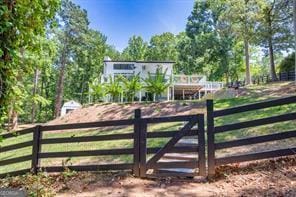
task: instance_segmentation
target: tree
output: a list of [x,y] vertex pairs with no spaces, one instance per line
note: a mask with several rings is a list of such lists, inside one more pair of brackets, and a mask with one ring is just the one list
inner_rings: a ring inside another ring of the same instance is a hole
[[225,3],[225,8],[226,8],[223,13],[223,20],[224,20],[231,24],[231,28],[233,32],[234,31],[237,38],[243,40],[244,44],[245,65],[246,77],[246,84],[251,84],[250,58],[249,49],[250,42],[253,42],[254,38],[254,28],[256,20],[256,14],[254,14],[258,11],[258,7],[255,1],[256,0],[226,0]]
[[275,64],[275,57],[274,53],[277,52],[286,51],[293,46],[292,42],[293,38],[292,27],[292,1],[288,1],[284,0],[283,1],[269,0],[262,0],[258,1],[259,7],[258,19],[259,23],[257,26],[257,30],[259,33],[257,40],[259,40],[259,43],[263,48],[268,49],[270,64],[270,74],[273,81],[277,80]]
[[147,61],[148,60],[152,60],[165,61],[165,60],[176,61],[177,59],[176,41],[175,36],[171,33],[167,32],[160,35],[156,35],[151,37],[146,56]]
[[210,58],[215,56],[211,55],[211,53],[214,53],[214,50],[217,38],[217,34],[215,32],[214,24],[215,22],[214,15],[211,9],[208,1],[195,1],[194,7],[188,19],[186,26],[186,36],[181,36],[184,40],[179,43],[180,48],[179,54],[182,54],[179,56],[180,60],[180,65],[181,67],[185,61],[186,69],[187,67],[185,74],[198,73],[204,73],[204,69],[215,62]]
[[139,75],[136,75],[130,78],[124,77],[122,75],[120,79],[123,84],[123,88],[125,96],[127,97],[127,100],[133,102],[135,97],[136,93],[140,91],[142,87],[142,84],[141,84]]
[[123,50],[122,54],[122,58],[125,60],[132,60],[130,61],[139,60],[144,60],[146,55],[147,47],[147,43],[141,38],[143,37],[137,36],[133,36],[129,39],[128,46]]
[[108,45],[107,44],[106,49],[105,55],[109,57],[113,60],[121,60],[121,56],[120,52],[116,50],[114,46],[110,45]]
[[93,101],[95,102],[98,101],[103,101],[103,99],[104,99],[106,95],[105,84],[101,83],[100,82],[98,78],[94,79],[89,85],[90,93],[93,97]]
[[90,89],[88,84],[92,83],[92,81],[96,79],[100,79],[100,74],[103,70],[103,61],[107,46],[106,45],[106,36],[99,32],[91,29],[88,29],[81,37],[79,45],[73,45],[73,54],[75,54],[72,59],[71,66],[68,67],[67,72],[67,79],[65,85],[65,96],[68,99],[73,99],[79,100],[81,104],[87,103]]
[[80,7],[68,0],[62,0],[62,8],[60,12],[59,11],[60,26],[56,34],[58,38],[59,42],[59,58],[58,62],[59,68],[59,75],[56,87],[56,93],[54,113],[54,117],[58,117],[60,114],[60,109],[61,109],[64,92],[64,86],[66,67],[68,65],[71,63],[71,57],[75,51],[74,50],[74,45],[79,46],[83,34],[86,33],[89,23],[87,18],[87,14],[85,10],[81,10]]
[[123,92],[123,89],[119,79],[120,78],[109,76],[109,80],[108,83],[105,84],[105,93],[110,95],[113,102],[118,102],[120,100],[120,96]]
[[176,69],[186,74],[190,74],[195,73],[204,74],[211,80],[220,80],[225,78],[228,83],[231,74],[230,67],[233,52],[232,49],[236,42],[237,42],[233,34],[229,29],[230,24],[221,19],[222,14],[225,9],[225,5],[219,1],[214,0],[210,1],[196,1],[193,10],[188,18],[188,21],[186,27],[186,34],[182,33],[177,36],[178,59]]
[[[24,52],[27,50],[34,51],[38,48],[38,44],[35,39],[38,35],[44,35],[47,23],[52,19],[59,6],[60,0],[50,0],[46,1],[40,0],[31,1],[25,0],[23,1],[1,1],[0,4],[0,48],[0,115],[0,122],[3,123],[11,114],[17,121],[17,116],[21,103],[17,101],[24,96],[21,90],[22,86],[21,85],[22,78],[26,73],[31,72],[34,65],[24,65]],[[13,129],[16,125],[15,123],[12,127]],[[11,112],[9,116],[9,111]]]
[[280,62],[279,67],[280,72],[284,72],[293,71],[295,70],[295,52],[294,52],[290,54],[286,57]]
[[167,80],[166,77],[167,70],[166,69],[163,73],[162,70],[163,69],[157,68],[155,74],[150,74],[152,73],[148,72],[148,77],[144,79],[143,80],[145,84],[144,88],[149,92],[153,94],[153,101],[154,101],[158,100],[162,93],[166,91],[171,84],[171,79]]

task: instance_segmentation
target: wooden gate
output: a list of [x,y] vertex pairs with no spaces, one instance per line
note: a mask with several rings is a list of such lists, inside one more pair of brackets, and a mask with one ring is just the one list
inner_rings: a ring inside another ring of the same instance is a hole
[[[140,118],[140,111],[138,111],[138,125],[135,125],[135,133],[138,140],[135,140],[135,147],[138,151],[135,155],[135,165],[134,172],[136,176],[145,177],[165,176],[192,177],[197,175],[204,176],[206,175],[205,160],[205,149],[204,126],[204,114],[166,117],[152,118]],[[172,123],[174,122],[183,122],[184,126],[175,131],[146,132],[149,124],[166,123]],[[147,140],[150,138],[170,138],[163,147],[147,147]]]

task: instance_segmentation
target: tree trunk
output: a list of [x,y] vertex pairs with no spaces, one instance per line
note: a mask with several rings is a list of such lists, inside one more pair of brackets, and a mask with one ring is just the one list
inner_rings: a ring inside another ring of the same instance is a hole
[[249,0],[245,0],[245,4],[244,21],[244,49],[245,57],[246,73],[246,84],[248,85],[252,83],[250,70],[249,55],[249,33],[247,25],[248,25],[248,16],[247,9]]
[[272,80],[273,81],[277,81],[277,77],[275,69],[274,57],[274,53],[273,48],[272,40],[270,37],[268,40],[269,47],[270,63],[270,72]]
[[[32,95],[34,98],[37,93],[38,86],[39,74],[39,70],[37,69],[35,69],[34,76],[34,83],[32,91]],[[36,108],[36,104],[34,100],[33,100],[32,104],[31,117],[31,122],[34,123],[35,121]]]
[[249,57],[249,43],[246,37],[244,39],[244,43],[245,57],[246,73],[246,83],[247,85],[252,83],[251,78],[250,70]]
[[272,39],[272,34],[271,19],[269,14],[268,19],[268,33],[269,31],[268,40],[269,51],[270,59],[270,73],[272,81],[277,81],[277,77],[275,69],[274,57],[274,53]]
[[61,58],[61,65],[60,69],[59,76],[56,89],[55,105],[54,112],[54,117],[56,118],[60,116],[60,112],[62,105],[63,96],[64,92],[64,86],[65,72],[66,64],[65,55],[63,54]]
[[18,125],[18,114],[14,109],[12,112],[12,119],[11,130],[13,130],[17,129]]

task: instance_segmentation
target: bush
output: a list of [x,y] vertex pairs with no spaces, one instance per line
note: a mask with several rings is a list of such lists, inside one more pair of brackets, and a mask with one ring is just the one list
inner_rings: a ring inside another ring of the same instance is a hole
[[281,61],[279,67],[280,72],[284,72],[293,71],[295,68],[295,52],[290,54]]

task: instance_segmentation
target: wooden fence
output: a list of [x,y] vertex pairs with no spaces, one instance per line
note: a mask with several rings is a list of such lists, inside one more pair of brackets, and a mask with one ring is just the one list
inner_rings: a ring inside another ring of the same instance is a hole
[[[0,167],[3,166],[27,161],[31,161],[31,168],[9,172],[9,175],[17,175],[29,172],[36,173],[40,170],[48,172],[59,172],[64,171],[66,167],[71,170],[80,171],[95,171],[118,170],[132,170],[136,176],[145,177],[147,169],[155,169],[167,167],[177,168],[190,166],[191,167],[200,168],[199,175],[206,175],[205,163],[204,136],[203,114],[195,115],[174,116],[154,118],[141,118],[141,111],[137,108],[134,119],[118,120],[84,123],[71,124],[38,126],[20,131],[16,133],[11,133],[0,136],[4,140],[27,134],[32,133],[33,139],[32,140],[8,146],[0,147],[0,153],[2,153],[27,147],[32,147],[31,154],[0,161]],[[55,158],[97,156],[109,156],[111,155],[133,155],[133,162],[127,163],[96,165],[82,165],[60,166],[40,166],[40,159]],[[42,145],[48,145],[55,146],[62,143],[89,142],[117,140],[127,140],[133,140],[133,147],[129,148],[94,150],[80,151],[42,152]],[[97,136],[64,137],[54,138],[41,138],[45,132],[58,130],[79,129],[105,127],[112,127],[114,126],[133,126],[133,132],[129,133],[101,135]],[[194,163],[190,161],[186,162],[168,162],[156,163],[166,152],[173,153],[195,152],[200,154],[198,163]],[[189,122],[184,128],[174,131],[147,132],[147,125],[151,124],[173,122],[185,122]],[[199,144],[202,144],[201,149],[196,146],[192,146],[172,147],[178,140],[184,136],[193,136],[199,134]],[[147,147],[147,138],[169,138],[173,138],[163,147]],[[153,160],[146,161],[146,154],[155,154]],[[191,128],[200,123],[199,130]],[[8,173],[3,173],[0,177],[4,177]]]
[[255,144],[260,143],[273,141],[286,139],[296,137],[296,130],[289,131],[272,134],[253,137],[246,138],[235,140],[215,143],[215,135],[219,133],[252,127],[260,126],[270,124],[288,121],[296,120],[296,112],[259,119],[236,123],[223,125],[219,126],[215,126],[215,118],[249,111],[262,109],[289,104],[296,103],[296,95],[291,97],[285,98],[268,101],[252,104],[231,108],[215,111],[214,110],[213,100],[207,100],[207,122],[208,162],[208,175],[211,176],[215,174],[215,167],[221,165],[239,162],[256,160],[269,158],[296,154],[296,147],[291,148],[287,149],[281,149],[270,151],[255,153],[233,156],[217,158],[215,154],[216,150]]
[[[281,72],[277,74],[278,80],[279,81],[294,81],[295,79],[295,71],[289,71],[285,72]],[[255,84],[265,84],[271,82],[272,82],[271,77],[268,75],[260,75],[262,76],[253,77],[252,79],[252,83]]]
[[[214,110],[214,105],[212,100],[207,100],[207,145],[205,140],[204,114],[161,117],[153,118],[142,118],[140,109],[135,110],[135,115],[133,119],[118,120],[84,123],[56,125],[39,125],[33,128],[26,129],[13,133],[4,134],[0,136],[4,140],[28,134],[32,134],[32,139],[21,143],[10,145],[0,147],[0,154],[6,152],[28,147],[32,148],[31,154],[23,155],[18,157],[5,159],[0,161],[0,167],[13,164],[27,161],[31,161],[31,167],[26,169],[9,172],[9,175],[17,175],[29,172],[36,173],[40,170],[50,172],[59,172],[63,171],[67,168],[77,171],[132,170],[135,176],[142,177],[148,177],[148,170],[155,170],[171,168],[193,168],[198,169],[198,174],[202,176],[210,175],[211,177],[215,172],[215,166],[237,162],[249,161],[274,157],[291,155],[296,153],[296,147],[288,149],[280,149],[271,151],[217,158],[215,154],[217,150],[285,139],[296,137],[296,130],[289,131],[266,135],[258,136],[223,142],[215,143],[215,135],[219,133],[240,129],[259,126],[287,121],[296,120],[296,112],[254,120],[218,126],[215,125],[215,118],[221,117],[243,112],[262,109],[296,103],[296,96],[284,98],[220,110]],[[39,160],[50,158],[78,157],[93,156],[108,156],[110,155],[129,155],[133,156],[133,162],[100,164],[94,165],[42,166]],[[48,145],[55,146],[62,143],[91,142],[117,140],[124,140],[132,140],[133,146],[129,148],[124,148],[76,151],[67,151],[46,152],[42,151],[42,145]],[[115,134],[63,137],[55,138],[42,138],[43,134],[49,131],[59,130],[111,127],[117,126],[131,126],[134,132]],[[195,160],[161,162],[160,160],[166,153],[193,153],[198,156]],[[170,131],[157,131],[149,132],[146,125],[153,124],[166,123],[181,122],[185,125],[176,130]],[[153,138],[171,138],[161,147],[147,147],[147,140]],[[183,136],[196,136],[198,143],[195,145],[190,145],[175,146]],[[208,166],[208,173],[206,170],[206,158],[205,151],[207,148]],[[175,174],[170,173],[165,173],[167,177]],[[0,177],[7,176],[7,173],[3,173]],[[149,159],[147,155],[153,155]]]

